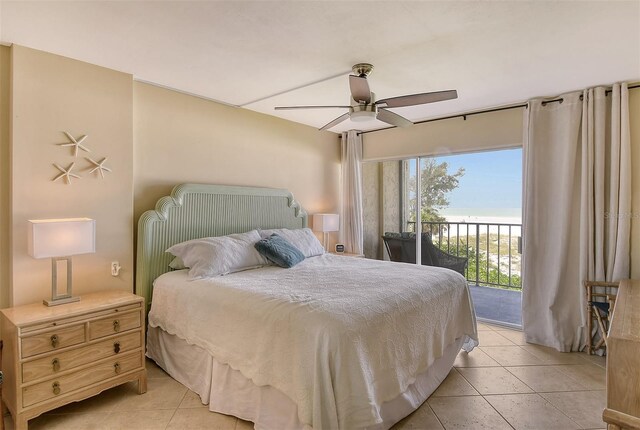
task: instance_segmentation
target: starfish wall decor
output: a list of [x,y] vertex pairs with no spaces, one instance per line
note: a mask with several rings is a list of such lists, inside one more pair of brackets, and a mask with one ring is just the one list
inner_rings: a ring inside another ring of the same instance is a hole
[[89,136],[85,135],[78,138],[79,139],[74,138],[71,134],[64,130],[64,134],[68,137],[71,142],[67,143],[63,143],[57,144],[64,147],[73,147],[74,153],[74,157],[77,157],[79,148],[86,152],[91,152],[86,146],[81,143]]
[[112,172],[112,170],[103,164],[107,161],[107,157],[105,157],[99,162],[97,162],[92,159],[88,157],[84,158],[89,161],[94,167],[88,173],[92,173],[96,171],[99,171],[101,177],[104,178],[105,171],[108,172]]
[[[77,157],[79,150],[87,152],[92,152],[83,143],[88,137],[88,135],[83,135],[77,138],[76,138],[70,133],[65,131],[63,132],[70,142],[66,143],[58,143],[57,146],[67,147],[71,147],[73,153],[73,157]],[[105,178],[105,172],[112,172],[111,168],[106,166],[107,157],[103,157],[101,161],[96,161],[92,158],[86,156],[85,158],[91,165],[85,168],[91,173],[98,172],[101,178]],[[55,163],[52,164],[61,172],[53,179],[54,182],[62,178],[65,184],[71,184],[71,179],[74,178],[80,179],[81,176],[72,172],[76,162],[72,162],[66,169]]]
[[71,177],[79,179],[82,178],[78,175],[74,173],[72,173],[72,170],[76,162],[72,162],[66,169],[62,167],[56,163],[52,163],[61,173],[54,178],[53,180],[54,182],[58,180],[59,179],[63,178],[66,184],[70,184],[71,182]]

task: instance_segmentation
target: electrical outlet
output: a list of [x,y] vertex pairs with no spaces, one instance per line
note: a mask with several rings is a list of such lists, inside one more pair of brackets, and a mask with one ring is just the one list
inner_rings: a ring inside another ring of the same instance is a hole
[[120,265],[118,261],[113,261],[111,264],[111,275],[115,277],[116,276],[118,276],[120,271],[122,267]]

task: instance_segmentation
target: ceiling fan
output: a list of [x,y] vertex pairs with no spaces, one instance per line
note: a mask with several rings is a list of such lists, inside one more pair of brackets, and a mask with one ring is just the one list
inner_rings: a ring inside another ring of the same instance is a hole
[[411,126],[413,122],[387,109],[393,108],[418,105],[453,99],[457,99],[457,90],[451,90],[414,94],[388,98],[376,101],[374,93],[370,91],[367,77],[373,69],[373,65],[366,63],[358,63],[352,67],[353,75],[349,75],[349,81],[351,96],[350,105],[315,106],[277,106],[275,110],[334,108],[342,108],[349,109],[349,111],[333,120],[319,130],[327,130],[348,119],[355,121],[366,121],[372,119],[377,119],[394,126],[402,127]]

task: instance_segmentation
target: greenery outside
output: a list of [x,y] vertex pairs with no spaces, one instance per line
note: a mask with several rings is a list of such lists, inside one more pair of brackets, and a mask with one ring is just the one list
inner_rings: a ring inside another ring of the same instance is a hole
[[[449,199],[448,194],[459,186],[459,180],[464,174],[464,168],[460,168],[455,172],[450,174],[448,171],[448,162],[437,163],[436,159],[432,158],[421,159],[421,220],[424,222],[446,222],[446,219],[440,215],[439,211],[449,206]],[[416,177],[410,177],[407,181],[408,194],[414,196],[409,201],[409,221],[415,222],[416,214]]]
[[[478,234],[478,244],[476,241],[475,224],[470,224],[467,231],[461,223],[458,228],[449,229],[445,218],[439,212],[449,206],[449,193],[458,187],[460,179],[465,172],[463,167],[450,174],[448,162],[439,162],[434,158],[423,158],[420,163],[421,169],[421,223],[433,223],[424,225],[423,231],[431,231],[434,244],[447,253],[468,258],[466,277],[471,282],[486,286],[517,290],[521,290],[521,256],[518,252],[518,237],[512,234],[510,242],[507,227],[503,228],[500,235],[492,232]],[[409,175],[408,163],[404,170],[406,176],[407,216],[407,231],[415,231],[416,211],[416,177]],[[406,163],[415,161],[409,159]],[[480,224],[484,229],[486,224]],[[455,232],[460,230],[460,236]]]
[[[458,256],[468,258],[466,278],[475,283],[477,278],[477,285],[516,290],[521,290],[521,256],[518,252],[518,237],[511,236],[511,276],[509,277],[509,236],[501,233],[500,238],[497,233],[483,234],[478,235],[479,243],[478,250],[476,254],[476,235],[469,235],[467,244],[467,236],[452,236],[447,238],[446,233],[442,235],[434,234],[433,239],[434,244],[447,253]],[[500,243],[500,251],[498,255],[498,243]],[[487,237],[489,243],[487,248]]]

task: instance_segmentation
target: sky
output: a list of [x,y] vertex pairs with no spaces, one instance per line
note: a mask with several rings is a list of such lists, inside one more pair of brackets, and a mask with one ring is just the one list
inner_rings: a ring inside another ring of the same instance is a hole
[[[522,148],[505,150],[489,151],[437,157],[438,163],[445,161],[449,164],[448,172],[452,174],[460,167],[464,167],[466,173],[460,179],[458,188],[451,192],[449,196],[450,204],[448,209],[441,212],[445,213],[468,212],[468,209],[474,209],[478,215],[488,214],[493,215],[508,215],[516,209],[521,209],[522,193]],[[415,163],[411,163],[410,173],[415,175]]]

